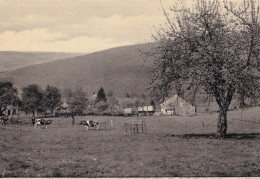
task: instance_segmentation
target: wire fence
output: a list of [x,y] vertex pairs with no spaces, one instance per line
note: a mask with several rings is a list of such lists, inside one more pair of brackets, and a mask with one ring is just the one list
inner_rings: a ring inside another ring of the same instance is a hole
[[257,124],[260,124],[260,122],[256,121],[254,117],[254,120],[245,120],[241,119],[229,118],[232,119],[233,122],[233,120],[238,121],[245,122]]
[[[191,127],[194,129],[204,129],[210,127],[216,127],[217,124],[215,120],[212,121],[208,123],[207,121],[201,121],[201,126],[195,127]],[[260,121],[256,120],[256,118],[254,118],[251,120],[246,120],[233,118],[229,118],[228,121],[229,123],[229,121],[234,122],[234,121],[243,122],[252,123],[258,125],[260,125]],[[186,127],[187,129],[187,125],[186,123]]]

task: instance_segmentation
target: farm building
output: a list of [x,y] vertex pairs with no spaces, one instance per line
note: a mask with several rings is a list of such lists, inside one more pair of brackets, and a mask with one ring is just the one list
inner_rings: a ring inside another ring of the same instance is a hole
[[94,91],[92,95],[89,99],[91,102],[95,102],[97,98],[97,95]]
[[127,108],[123,109],[123,112],[126,114],[132,114],[132,108]]
[[153,115],[155,111],[154,108],[154,106],[141,106],[143,107],[138,107],[138,114],[141,115]]
[[168,99],[161,104],[160,103],[161,109],[161,113],[164,115],[177,115],[181,116],[194,115],[195,113],[195,107],[190,104],[180,97],[179,97],[176,95],[174,95],[174,96]]
[[56,108],[57,112],[60,114],[66,114],[70,112],[69,107],[69,106],[64,100],[61,105],[59,106],[61,107]]
[[18,105],[7,105],[7,107],[5,111],[3,113],[7,116],[12,116],[17,114],[18,112]]

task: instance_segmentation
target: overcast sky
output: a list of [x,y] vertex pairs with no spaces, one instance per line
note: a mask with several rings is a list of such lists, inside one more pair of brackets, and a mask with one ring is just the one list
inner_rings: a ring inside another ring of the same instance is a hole
[[[151,40],[151,35],[153,31],[153,26],[159,27],[159,24],[165,24],[165,19],[160,4],[160,0],[0,0],[0,51],[45,51],[68,52],[79,52],[88,53],[118,46],[128,45],[147,42]],[[169,5],[176,0],[162,0],[163,6],[168,9]]]

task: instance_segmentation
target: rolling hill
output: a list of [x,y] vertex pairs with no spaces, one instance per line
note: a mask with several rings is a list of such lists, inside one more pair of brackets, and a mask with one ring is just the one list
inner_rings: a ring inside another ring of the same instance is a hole
[[20,68],[29,66],[31,65],[44,63],[60,59],[68,58],[77,56],[82,54],[71,53],[67,53],[47,52],[21,52],[5,51],[1,51],[0,54],[0,72],[12,71]]
[[44,63],[26,67],[15,70],[6,74],[5,77],[12,79],[16,87],[20,89],[30,84],[37,84],[44,88],[48,85],[56,86],[62,90],[68,88],[82,87],[84,89],[90,94],[93,92],[97,92],[101,86],[107,91],[113,91],[116,96],[122,96],[129,92],[133,91],[137,93],[144,93],[148,86],[149,80],[149,76],[146,71],[152,60],[148,60],[145,64],[144,56],[141,56],[140,50],[146,50],[149,46],[146,44],[120,47],[71,58]]

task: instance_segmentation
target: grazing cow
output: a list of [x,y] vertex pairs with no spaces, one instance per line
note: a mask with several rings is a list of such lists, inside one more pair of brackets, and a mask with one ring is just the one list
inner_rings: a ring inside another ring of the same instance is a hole
[[34,127],[36,128],[36,127],[40,128],[40,125],[44,125],[47,130],[47,126],[51,124],[52,121],[51,120],[37,119],[36,118],[36,122]]
[[87,121],[82,121],[81,120],[80,125],[84,125],[86,129],[87,131],[89,127],[96,127],[96,130],[99,130],[99,123],[95,120],[85,120]]

